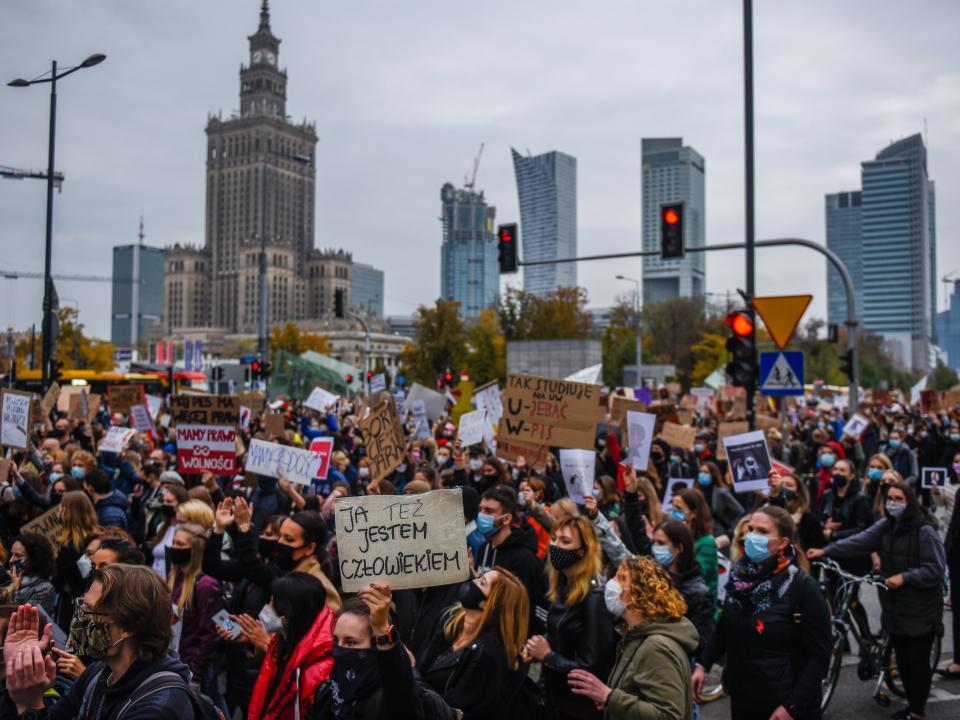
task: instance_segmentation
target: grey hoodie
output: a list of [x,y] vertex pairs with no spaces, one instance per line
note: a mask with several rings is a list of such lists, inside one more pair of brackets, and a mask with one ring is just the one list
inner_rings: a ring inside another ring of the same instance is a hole
[[695,626],[685,617],[676,622],[646,622],[627,630],[618,647],[617,661],[607,683],[613,690],[608,699],[604,717],[613,720],[692,720],[693,710],[690,657],[697,647],[699,640]]

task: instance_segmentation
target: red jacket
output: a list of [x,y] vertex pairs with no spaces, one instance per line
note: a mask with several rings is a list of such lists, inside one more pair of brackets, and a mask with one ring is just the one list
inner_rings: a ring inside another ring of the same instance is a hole
[[[271,641],[253,691],[247,720],[293,720],[296,693],[295,670],[300,669],[299,687],[300,709],[301,718],[307,717],[312,708],[318,687],[330,675],[333,665],[332,657],[334,616],[330,608],[325,606],[319,614],[310,630],[296,647],[284,667],[279,667],[278,648],[279,637],[275,636]],[[274,680],[278,672],[282,673],[279,684],[275,684]],[[268,699],[267,694],[275,685],[275,689]]]

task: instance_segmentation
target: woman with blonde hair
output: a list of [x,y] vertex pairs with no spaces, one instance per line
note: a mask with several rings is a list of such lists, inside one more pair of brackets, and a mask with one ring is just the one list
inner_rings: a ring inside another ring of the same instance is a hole
[[461,711],[464,720],[488,720],[507,710],[513,694],[510,690],[515,687],[528,626],[529,600],[525,587],[515,575],[500,566],[494,566],[490,571],[462,585],[460,602],[451,609],[445,623],[442,635],[428,647],[422,664],[424,680],[440,694],[449,706]]
[[92,502],[87,494],[79,490],[65,493],[58,507],[62,529],[57,539],[59,546],[53,583],[58,595],[58,599],[55,612],[55,621],[60,628],[70,628],[75,608],[75,599],[82,596],[84,589],[84,580],[92,568],[85,551],[87,538],[100,530],[95,510]]
[[200,499],[195,498],[182,503],[177,507],[176,516],[176,521],[178,525],[189,523],[200,525],[205,531],[209,531],[212,527],[214,523],[214,510],[206,503]]
[[873,502],[875,500],[883,475],[887,472],[895,470],[891,460],[885,453],[876,453],[870,457],[865,466],[863,472],[863,490]]
[[225,702],[218,692],[216,685],[215,662],[221,641],[212,618],[224,608],[221,584],[215,579],[201,572],[207,529],[189,521],[177,526],[169,553],[170,569],[167,580],[179,626],[179,643],[177,647],[180,657],[189,667],[195,678],[199,680],[204,693],[213,698],[219,707],[225,709]]
[[885,510],[886,494],[889,486],[903,481],[902,476],[893,468],[883,471],[878,482],[875,483],[872,510],[873,521],[877,521],[886,517]]
[[588,671],[576,669],[570,672],[568,681],[573,693],[586,698],[604,709],[604,716],[612,719],[646,717],[660,717],[687,720],[694,718],[689,658],[698,646],[698,631],[685,615],[687,607],[682,595],[673,587],[668,574],[650,557],[633,557],[622,561],[615,578],[608,581],[605,592],[607,608],[613,616],[623,620],[627,627],[617,650],[617,662],[606,683]]
[[537,635],[529,639],[525,648],[528,657],[543,663],[547,705],[553,716],[561,718],[597,718],[601,716],[594,703],[572,692],[567,682],[569,671],[576,669],[585,670],[597,677],[605,677],[612,666],[615,642],[613,618],[606,608],[600,576],[602,561],[600,544],[592,525],[586,517],[567,517],[554,525],[551,543],[548,548],[550,585],[547,597],[551,604],[548,612],[546,636]]

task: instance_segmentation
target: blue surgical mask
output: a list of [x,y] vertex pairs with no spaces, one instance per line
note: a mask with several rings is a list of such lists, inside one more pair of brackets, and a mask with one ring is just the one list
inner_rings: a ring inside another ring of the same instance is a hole
[[772,554],[769,549],[769,542],[767,537],[758,533],[751,532],[746,535],[744,545],[745,552],[749,559],[755,564],[759,564],[771,557]]
[[496,532],[495,523],[495,516],[484,514],[478,514],[476,521],[478,531],[486,538],[490,536]]
[[949,435],[949,439],[953,442],[960,442],[960,433],[956,433],[952,432]]
[[870,480],[875,482],[880,480],[882,477],[884,472],[882,469],[868,468],[867,475]]
[[898,449],[900,448],[902,444],[902,440],[898,439],[890,439],[889,442],[889,446],[894,449]]
[[836,457],[833,455],[828,453],[821,455],[820,459],[820,463],[822,467],[829,468],[833,466],[836,461]]
[[673,563],[676,557],[675,555],[671,553],[669,547],[662,545],[654,545],[652,548],[652,553],[654,558],[662,567],[667,568]]
[[86,471],[83,467],[76,466],[72,467],[70,472],[72,477],[79,480],[84,478],[86,475]]
[[695,453],[699,454],[703,453],[705,449],[705,445],[702,443],[695,443],[694,447]]
[[671,455],[670,458],[670,463],[673,464],[680,464],[681,460],[680,456],[675,455]]
[[712,477],[710,473],[700,473],[698,476],[698,481],[701,486],[706,487],[712,484]]
[[670,512],[671,519],[681,522],[685,522],[686,518],[685,513],[679,510],[673,509]]
[[600,489],[595,487],[594,487],[591,492],[592,496],[597,500],[599,501],[601,498],[602,494]]
[[51,485],[56,483],[59,480],[63,478],[63,473],[59,472],[51,472],[49,478],[49,482],[50,480]]

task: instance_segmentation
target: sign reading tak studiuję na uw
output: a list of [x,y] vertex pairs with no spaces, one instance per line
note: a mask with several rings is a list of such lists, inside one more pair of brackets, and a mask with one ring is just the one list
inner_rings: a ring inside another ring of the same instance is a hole
[[468,579],[469,571],[461,490],[454,489],[404,496],[370,496],[341,498],[335,501],[338,552],[343,590],[353,593],[375,581],[388,581],[393,589],[416,588],[457,583]]
[[533,445],[548,445],[569,448],[590,448],[595,442],[596,424],[606,410],[600,403],[600,386],[596,385],[524,375],[510,375],[507,380],[507,386],[504,396],[504,414],[498,432],[501,437]]

